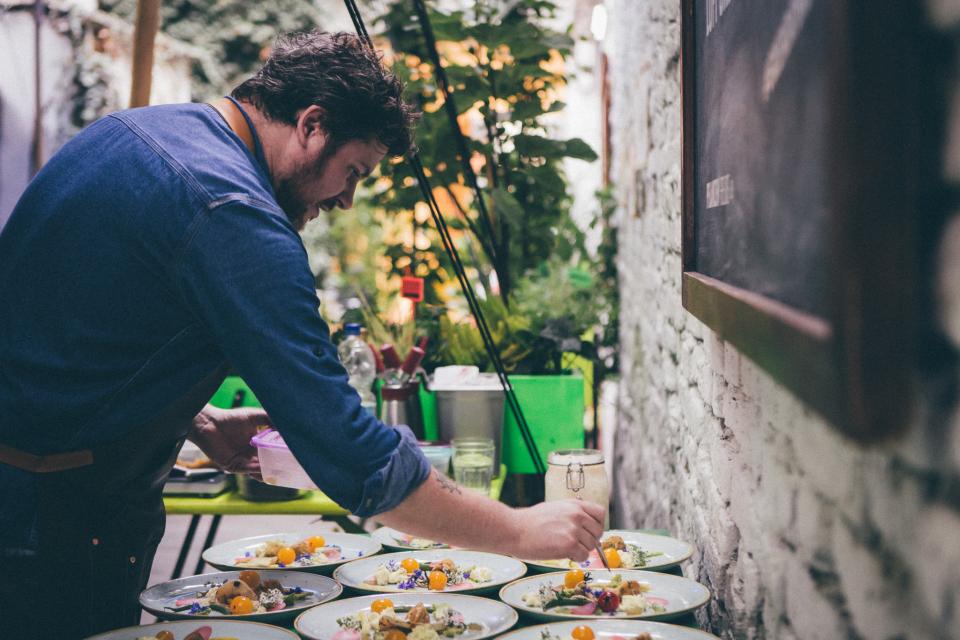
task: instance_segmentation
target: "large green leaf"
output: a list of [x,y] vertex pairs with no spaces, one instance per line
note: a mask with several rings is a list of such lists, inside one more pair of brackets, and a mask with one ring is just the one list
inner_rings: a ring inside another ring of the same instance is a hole
[[520,134],[514,137],[513,141],[519,154],[529,157],[561,157],[564,153],[565,145],[563,141],[551,139],[540,135]]
[[565,154],[569,157],[580,159],[592,162],[597,159],[597,155],[593,149],[586,142],[579,138],[574,138],[564,142],[564,148]]
[[502,188],[495,188],[490,190],[490,195],[493,201],[493,205],[498,215],[503,217],[514,225],[518,224],[525,214],[524,208],[517,200],[514,196]]

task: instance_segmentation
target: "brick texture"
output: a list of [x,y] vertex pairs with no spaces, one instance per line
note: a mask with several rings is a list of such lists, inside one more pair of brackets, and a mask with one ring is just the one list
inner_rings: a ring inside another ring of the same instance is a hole
[[[679,0],[612,0],[606,48],[611,62],[613,175],[619,208],[622,362],[619,415],[615,439],[614,525],[667,528],[695,545],[695,556],[684,572],[707,585],[715,596],[699,616],[702,625],[725,638],[824,639],[960,638],[960,409],[956,402],[957,372],[955,364],[916,374],[921,391],[914,421],[906,436],[884,446],[866,448],[853,444],[682,308],[680,292],[680,175]],[[960,337],[960,215],[937,234],[930,288],[943,347],[956,350]],[[943,0],[930,3],[931,28],[956,33],[960,4]],[[948,148],[942,171],[948,177],[958,162]],[[960,100],[954,101],[947,119],[960,124]]]

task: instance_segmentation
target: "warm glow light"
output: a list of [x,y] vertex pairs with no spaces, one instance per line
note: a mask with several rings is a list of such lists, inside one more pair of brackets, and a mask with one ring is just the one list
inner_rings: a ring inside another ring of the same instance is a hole
[[607,27],[607,19],[608,17],[605,5],[601,3],[594,6],[592,13],[590,30],[595,40],[600,41],[604,39]]

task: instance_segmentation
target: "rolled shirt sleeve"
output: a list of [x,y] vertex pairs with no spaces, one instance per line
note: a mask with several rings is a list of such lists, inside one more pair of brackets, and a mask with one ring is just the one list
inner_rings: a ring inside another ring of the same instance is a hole
[[351,387],[318,309],[319,305],[302,240],[280,211],[268,204],[237,197],[198,214],[175,264],[173,277],[185,301],[236,371],[250,386],[301,465],[320,489],[342,506],[359,516],[370,516],[394,508],[425,480],[431,470],[410,429],[385,426],[361,407],[359,394]]

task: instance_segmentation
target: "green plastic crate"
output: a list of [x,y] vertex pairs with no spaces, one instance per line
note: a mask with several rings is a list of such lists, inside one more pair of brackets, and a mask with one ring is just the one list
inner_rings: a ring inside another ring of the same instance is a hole
[[238,376],[228,376],[209,401],[209,403],[219,408],[232,408],[234,398],[238,390],[244,391],[243,401],[239,406],[246,407],[261,407],[261,405],[253,393],[243,380]]
[[[559,449],[582,448],[584,444],[584,378],[579,375],[511,375],[509,378],[524,416],[530,428],[545,467],[549,452]],[[528,452],[518,425],[509,407],[505,401],[505,410],[502,458],[510,473],[536,473],[535,465]]]
[[[545,467],[549,452],[559,449],[583,448],[584,444],[584,425],[585,389],[583,376],[579,375],[510,375],[510,380],[522,411],[532,432]],[[502,461],[510,473],[536,473],[536,468],[527,450],[518,425],[505,401]],[[421,402],[424,415],[425,429],[428,441],[437,438],[436,394],[421,389]]]

